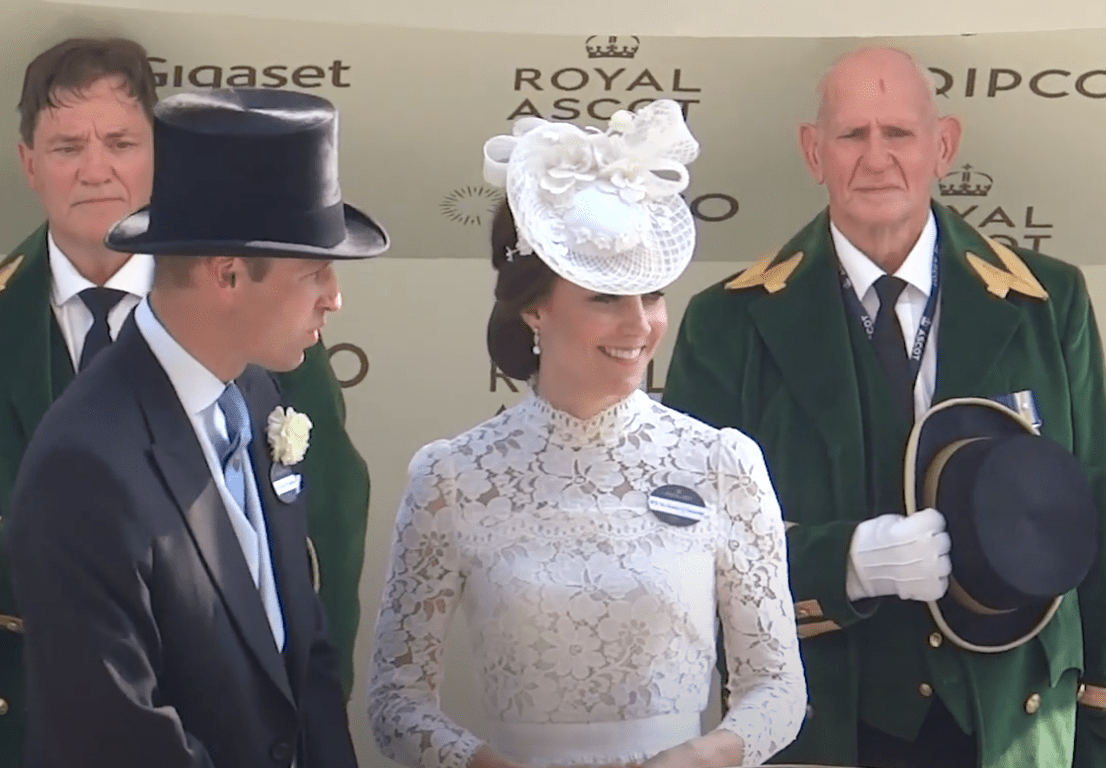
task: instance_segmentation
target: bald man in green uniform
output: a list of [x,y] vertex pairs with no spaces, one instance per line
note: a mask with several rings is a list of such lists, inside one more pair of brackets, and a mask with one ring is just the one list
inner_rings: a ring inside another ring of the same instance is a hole
[[1033,251],[1007,248],[985,237],[931,198],[930,184],[950,171],[962,130],[955,117],[939,117],[927,73],[903,51],[870,47],[841,57],[821,82],[818,116],[799,130],[803,155],[813,177],[827,188],[829,206],[789,241],[741,273],[694,296],[683,319],[666,381],[664,402],[715,425],[740,428],[758,440],[766,455],[789,527],[790,577],[811,698],[801,736],[775,760],[895,768],[1062,768],[1106,766],[1106,558],[1099,558],[1081,587],[1065,595],[1058,611],[1040,634],[1004,652],[982,653],[961,649],[937,629],[924,602],[942,597],[948,586],[950,544],[940,509],[903,518],[903,455],[911,425],[934,403],[967,395],[1019,402],[1040,430],[1080,458],[1102,510],[1106,504],[1106,394],[1101,343],[1080,270]]

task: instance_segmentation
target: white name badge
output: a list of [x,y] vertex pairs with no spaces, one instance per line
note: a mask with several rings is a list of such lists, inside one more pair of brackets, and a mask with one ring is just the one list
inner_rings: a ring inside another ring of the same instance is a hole
[[666,485],[652,491],[648,497],[648,508],[658,519],[667,524],[681,527],[693,525],[702,519],[706,511],[705,504],[701,496],[693,490],[684,486],[676,485]]
[[291,503],[297,498],[302,489],[302,475],[286,466],[278,463],[272,463],[270,473],[270,479],[273,490],[279,500],[285,503]]

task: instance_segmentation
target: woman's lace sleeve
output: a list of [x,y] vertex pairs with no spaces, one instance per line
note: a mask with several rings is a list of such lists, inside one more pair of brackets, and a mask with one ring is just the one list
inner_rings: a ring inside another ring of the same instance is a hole
[[450,444],[439,440],[421,449],[411,461],[407,486],[397,516],[392,555],[376,625],[375,648],[371,661],[368,700],[369,721],[382,754],[411,768],[464,768],[482,741],[447,717],[440,707],[443,644],[452,615],[459,602],[464,583],[454,538]]
[[789,587],[785,537],[781,512],[761,450],[753,441],[732,428],[720,432],[721,452],[719,467],[719,517],[724,533],[717,549],[717,598],[723,633],[730,690],[729,709],[720,726],[740,736],[746,745],[743,765],[759,765],[796,738],[805,712],[806,688],[797,638],[793,601]]

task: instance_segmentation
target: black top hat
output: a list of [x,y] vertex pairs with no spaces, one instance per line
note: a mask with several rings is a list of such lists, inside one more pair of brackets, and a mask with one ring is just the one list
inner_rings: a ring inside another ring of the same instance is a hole
[[1036,428],[1021,415],[993,401],[977,398],[959,398],[942,402],[929,410],[915,426],[908,441],[905,462],[906,513],[933,506],[944,515],[951,540],[952,571],[946,596],[928,604],[937,625],[950,640],[961,647],[978,652],[1001,652],[1022,644],[1041,631],[1058,608],[1063,594],[1079,585],[1097,557],[1098,510],[1080,462],[1059,444],[1038,434]]
[[324,98],[297,92],[255,88],[240,88],[176,94],[158,103],[154,115],[154,178],[150,204],[114,225],[105,239],[107,247],[118,251],[178,255],[259,255],[327,259],[357,259],[378,255],[389,247],[386,231],[367,215],[342,201],[338,175],[338,124],[336,108]]

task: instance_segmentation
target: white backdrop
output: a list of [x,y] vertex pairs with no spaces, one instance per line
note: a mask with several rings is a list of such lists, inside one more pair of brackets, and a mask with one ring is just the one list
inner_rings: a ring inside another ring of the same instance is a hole
[[598,30],[624,31],[651,36],[748,37],[842,37],[884,35],[930,35],[1099,28],[1106,27],[1106,5],[1092,0],[1057,0],[1048,3],[1019,0],[932,0],[924,4],[899,0],[843,0],[834,4],[819,0],[791,0],[785,4],[754,0],[637,0],[631,5],[623,0],[390,0],[192,0],[185,5],[177,0],[83,0],[88,5],[138,9],[351,22],[437,29],[548,34],[591,34]]

